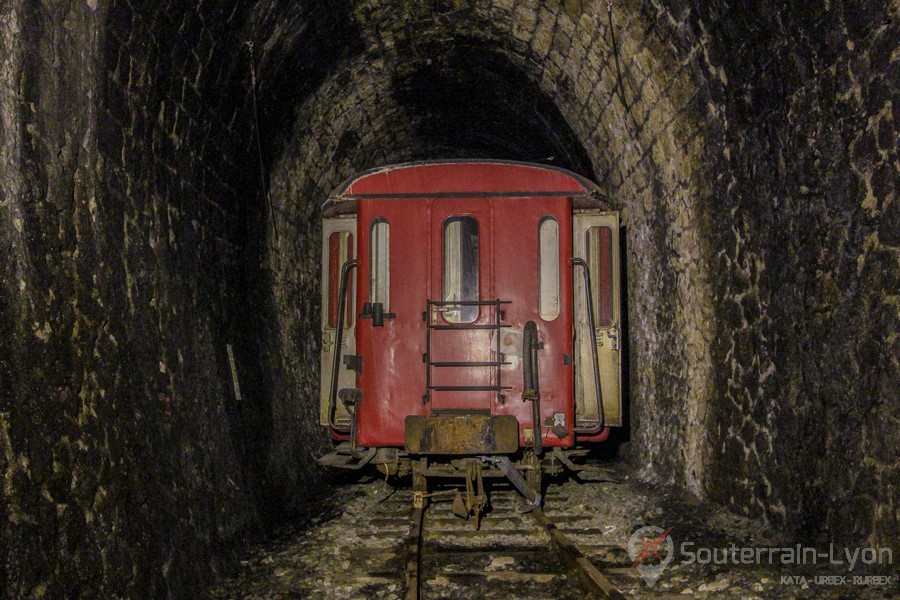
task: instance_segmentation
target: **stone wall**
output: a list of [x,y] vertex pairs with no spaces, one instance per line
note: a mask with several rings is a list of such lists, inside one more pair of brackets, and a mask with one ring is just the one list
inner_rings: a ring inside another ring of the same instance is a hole
[[706,48],[705,70],[717,73],[724,84],[710,89],[720,107],[721,130],[705,153],[720,174],[703,209],[711,218],[707,235],[716,296],[716,333],[713,348],[717,401],[710,410],[711,462],[709,496],[745,514],[764,517],[810,541],[892,545],[900,529],[898,459],[898,346],[897,139],[894,127],[898,62],[896,4],[850,2],[831,5],[830,9],[772,7],[771,17],[762,21],[721,8],[692,16],[716,34]]
[[[0,442],[3,452],[3,580],[7,597],[188,597],[214,572],[248,530],[266,521],[267,499],[260,469],[267,451],[267,406],[246,382],[241,403],[234,396],[224,350],[228,342],[245,362],[250,345],[241,330],[253,321],[232,311],[246,273],[241,261],[244,206],[255,207],[254,193],[240,190],[251,171],[236,161],[248,128],[236,125],[235,114],[247,112],[242,103],[220,112],[228,97],[214,91],[225,80],[214,30],[200,27],[197,14],[158,13],[156,3],[10,2],[3,5],[2,164],[3,331]],[[227,15],[207,14],[224,32]]]

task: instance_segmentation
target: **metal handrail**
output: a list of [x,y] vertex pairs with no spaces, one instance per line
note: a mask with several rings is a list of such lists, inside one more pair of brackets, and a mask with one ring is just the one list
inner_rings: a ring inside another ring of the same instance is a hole
[[358,259],[350,259],[343,264],[341,271],[341,276],[339,290],[339,305],[332,371],[331,388],[329,402],[328,425],[338,433],[346,434],[351,433],[352,428],[347,428],[337,425],[335,421],[340,361],[340,356],[342,344],[344,317],[346,311],[347,283],[349,271],[357,267]]
[[539,370],[538,364],[539,360],[537,352],[539,347],[537,328],[535,321],[528,320],[525,325],[523,339],[523,388],[522,397],[523,401],[532,401],[533,449],[536,456],[540,456],[543,452],[542,429],[540,401]]
[[597,424],[591,428],[576,428],[574,433],[583,434],[597,434],[605,425],[605,417],[603,407],[599,366],[599,360],[597,354],[597,344],[596,331],[593,306],[593,298],[591,286],[590,271],[586,262],[582,258],[571,258],[573,268],[578,266],[583,268],[585,286],[586,302],[591,339],[591,353],[594,375],[595,391],[596,395],[599,420]]

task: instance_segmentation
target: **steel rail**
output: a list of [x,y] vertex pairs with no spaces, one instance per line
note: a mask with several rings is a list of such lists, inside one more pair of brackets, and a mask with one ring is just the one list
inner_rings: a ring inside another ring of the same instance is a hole
[[581,551],[568,537],[553,524],[540,507],[531,512],[532,516],[548,533],[554,546],[571,569],[575,571],[587,588],[599,597],[615,600],[624,600],[625,597],[612,583]]
[[[618,600],[624,600],[625,596],[546,515],[540,507],[531,512],[532,517],[539,527],[549,535],[553,547],[565,563],[578,577],[589,596]],[[407,541],[406,574],[406,600],[422,600],[424,579],[423,567],[424,535],[426,507],[413,509],[410,531]]]
[[408,540],[407,549],[406,581],[407,587],[406,600],[420,600],[422,596],[421,591],[422,577],[421,579],[422,567],[423,527],[424,515],[426,508],[414,508],[412,515],[412,519],[410,532]]

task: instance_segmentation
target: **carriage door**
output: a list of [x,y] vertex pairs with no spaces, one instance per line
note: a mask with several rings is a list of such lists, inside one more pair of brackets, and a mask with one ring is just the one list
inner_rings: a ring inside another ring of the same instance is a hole
[[487,199],[433,200],[431,215],[431,279],[426,317],[428,324],[426,400],[432,413],[449,412],[490,412],[498,395],[498,370],[496,354],[492,349],[493,330],[499,314],[496,305],[477,303],[493,300],[490,203]]
[[574,274],[575,333],[576,337],[576,376],[575,381],[576,421],[580,428],[592,428],[600,422],[596,392],[592,350],[597,352],[602,398],[604,423],[608,426],[622,426],[620,338],[619,220],[618,213],[576,213],[574,217],[573,256],[584,259],[589,268],[596,343],[596,347],[592,349],[590,326],[582,269],[577,269]]
[[[322,335],[320,379],[320,424],[327,424],[334,353],[339,350],[342,354],[355,354],[356,343],[354,334],[355,314],[354,306],[356,273],[355,269],[350,271],[348,279],[347,300],[344,317],[341,348],[336,349],[337,325],[339,310],[339,289],[342,267],[346,261],[356,256],[356,218],[351,218],[324,219],[323,227],[322,269],[323,277],[321,289],[321,331]],[[339,374],[338,389],[355,386],[355,373],[341,367]],[[341,402],[338,402],[335,417],[336,423],[349,426],[350,416]]]

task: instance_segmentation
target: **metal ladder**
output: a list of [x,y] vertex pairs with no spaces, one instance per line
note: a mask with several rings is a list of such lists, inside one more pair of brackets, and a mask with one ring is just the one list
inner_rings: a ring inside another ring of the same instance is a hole
[[[500,351],[501,339],[500,331],[502,327],[510,327],[502,322],[503,316],[501,306],[512,302],[496,299],[479,301],[441,301],[427,300],[427,306],[423,316],[427,329],[426,333],[427,337],[426,352],[422,357],[426,365],[426,389],[422,399],[424,404],[429,404],[433,391],[491,391],[496,393],[496,399],[500,404],[504,402],[503,391],[513,388],[509,386],[503,386],[501,382],[501,369],[503,365],[510,364],[502,359]],[[495,352],[496,360],[488,361],[432,361],[432,331],[439,330],[495,330]],[[432,385],[432,368],[464,368],[466,367],[491,367],[495,369],[495,385],[480,386],[472,385],[461,385],[439,386]],[[436,324],[435,308],[444,308],[450,306],[458,307],[467,306],[488,306],[493,307],[494,322],[489,324],[462,323],[456,324]]]

